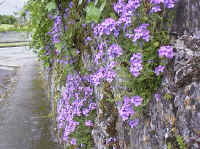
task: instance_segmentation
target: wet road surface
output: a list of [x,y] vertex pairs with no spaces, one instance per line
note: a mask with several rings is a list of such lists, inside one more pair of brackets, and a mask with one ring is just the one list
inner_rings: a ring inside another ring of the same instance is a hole
[[50,121],[47,117],[49,113],[50,107],[49,102],[47,98],[46,92],[46,88],[44,86],[43,81],[40,76],[39,70],[39,66],[36,58],[32,52],[25,50],[29,48],[21,47],[16,47],[14,48],[0,48],[0,74],[1,72],[1,67],[8,68],[17,68],[17,81],[14,93],[6,99],[0,102],[0,149],[58,149],[58,146],[53,142],[53,138],[50,132]]

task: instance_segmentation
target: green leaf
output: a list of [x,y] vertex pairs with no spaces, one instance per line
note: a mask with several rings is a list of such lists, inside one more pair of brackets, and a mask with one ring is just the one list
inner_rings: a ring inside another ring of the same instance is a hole
[[113,19],[117,20],[117,15],[116,17],[115,13],[111,12],[110,14],[111,18],[115,18]]
[[98,8],[96,8],[94,3],[91,3],[87,6],[86,11],[86,22],[89,23],[93,21],[96,23],[98,23],[99,20],[101,15],[101,10]]
[[95,7],[98,3],[98,0],[95,0]]
[[153,43],[153,45],[155,48],[159,47],[159,41],[158,43],[157,41]]
[[106,3],[106,0],[103,0],[103,2],[100,8],[101,13],[105,7]]
[[47,62],[45,62],[44,66],[45,64],[45,68],[46,66],[47,68],[51,65]]
[[51,2],[47,4],[46,7],[46,8],[48,11],[49,12],[55,9],[56,9],[56,3],[55,2]]
[[62,48],[62,42],[58,42],[60,43],[56,43],[55,46],[60,52]]
[[84,0],[79,0],[78,6],[79,5],[81,5],[83,1]]

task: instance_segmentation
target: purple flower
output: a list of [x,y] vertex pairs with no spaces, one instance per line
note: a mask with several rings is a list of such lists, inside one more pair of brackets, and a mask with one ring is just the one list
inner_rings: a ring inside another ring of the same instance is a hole
[[114,30],[114,33],[113,33],[116,38],[119,36],[119,30]]
[[150,13],[159,12],[161,11],[161,9],[159,5],[152,7],[152,10],[151,8]]
[[159,96],[161,95],[156,93],[154,96],[157,102],[158,101],[159,101],[161,97]]
[[[124,17],[124,19],[126,18],[130,18],[133,14],[133,13],[140,5],[140,0],[128,0],[127,4],[126,2],[123,1],[125,0],[118,0],[118,2],[114,4],[114,7],[113,7],[116,13],[118,13],[119,16],[120,14],[120,18],[122,21]],[[121,22],[125,23],[127,22],[123,21]]]
[[95,73],[91,75],[91,79],[90,79],[92,84],[96,86],[100,84],[102,79],[104,78],[105,70],[105,68],[104,67],[100,67],[100,69]]
[[76,49],[76,54],[78,55],[80,53],[79,49]]
[[157,51],[159,52],[159,57],[163,57],[164,56],[169,59],[173,58],[174,54],[173,51],[173,47],[171,46],[164,46],[160,47],[161,48]]
[[160,66],[156,67],[154,73],[155,71],[156,76],[160,75],[161,72],[162,74],[163,70],[164,72],[165,66],[158,65]]
[[98,52],[95,56],[95,63],[98,64],[99,64],[99,60],[102,59],[105,54],[104,49],[106,47],[106,43],[104,42],[99,42],[98,47]]
[[93,122],[92,124],[91,120],[89,120],[85,122],[85,126],[93,126]]
[[130,60],[131,66],[130,67],[130,71],[134,77],[138,77],[140,75],[140,71],[143,69],[142,62],[142,54],[140,53],[135,53],[137,54],[133,54]]
[[114,6],[113,7],[115,12],[119,14],[121,14],[123,12],[126,5],[126,3],[122,0],[118,0],[118,2],[114,4]]
[[106,144],[109,144],[116,141],[116,138],[111,137],[107,139],[106,140]]
[[60,52],[57,48],[55,51],[57,56],[58,54],[59,56]]
[[102,81],[108,81],[110,83],[116,78],[117,74],[114,69],[116,63],[112,61],[111,63],[107,64],[107,67],[106,68],[102,67],[100,67],[100,69],[95,73],[91,75],[91,79],[90,79],[92,84],[96,86],[100,85]]
[[86,28],[86,24],[82,24],[82,27],[85,28]]
[[69,4],[69,7],[72,8],[74,4],[73,4],[72,0]]
[[85,45],[89,45],[88,44],[92,39],[89,35],[85,40]]
[[104,56],[104,54],[103,50],[100,49],[96,55],[95,56],[95,63],[98,64],[100,59]]
[[163,3],[165,7],[169,8],[173,8],[175,5],[177,1],[178,0],[150,0],[150,3],[155,4],[159,4]]
[[115,44],[112,44],[108,49],[108,55],[110,59],[114,59],[116,57],[120,57],[118,56],[122,55],[122,49],[119,45]]
[[117,73],[115,71],[111,70],[107,70],[105,74],[106,78],[105,78],[107,82],[111,83],[114,79],[115,77],[116,79]]
[[136,106],[136,107],[140,105],[141,105],[143,99],[139,96],[134,96],[130,98],[127,96],[126,97],[125,95],[123,104],[122,106],[120,110],[119,109],[119,114],[122,118],[123,122],[124,121],[128,120],[131,116],[135,114],[135,110],[134,112],[133,107]]
[[105,22],[101,22],[103,23],[97,25],[94,29],[94,35],[96,36],[100,36],[100,38],[103,34],[110,35],[111,33],[112,32],[116,30],[116,24],[115,20],[111,18],[108,18],[103,21]]
[[126,33],[126,37],[130,39],[134,37],[134,34]]
[[129,122],[129,126],[132,128],[136,126],[137,124],[138,126],[139,120],[140,119],[135,119],[130,121]]
[[96,103],[90,103],[89,108],[90,111],[96,109],[97,106]]
[[142,104],[143,99],[139,96],[134,96],[131,98],[133,104],[135,104],[133,105],[137,107]]
[[63,135],[65,136],[63,136],[63,141],[67,142],[68,140],[68,136]]
[[53,16],[50,14],[48,14],[48,18],[51,20],[53,20]]
[[[76,129],[76,127],[80,124],[74,120],[75,116],[84,116],[80,114],[82,113],[87,116],[87,114],[88,116],[90,111],[95,109],[95,103],[89,103],[92,99],[93,91],[91,87],[87,86],[84,85],[83,80],[87,80],[85,75],[83,78],[85,79],[82,79],[80,74],[75,73],[73,74],[68,74],[67,77],[66,82],[67,82],[65,87],[62,91],[62,98],[58,101],[57,108],[57,121],[59,130],[64,128],[63,140],[67,142],[69,138],[69,137]],[[76,144],[74,139],[71,140],[72,144]],[[86,108],[87,105],[89,105],[89,108]]]
[[157,4],[164,3],[165,0],[150,0],[150,3]]
[[135,112],[132,107],[131,105],[123,105],[119,111],[119,115],[121,116],[123,121],[129,120],[127,119],[135,113]]
[[165,0],[164,3],[164,5],[168,8],[174,8],[177,1],[178,0]]
[[74,138],[72,138],[70,142],[71,145],[76,145],[76,139]]
[[60,37],[61,28],[62,24],[61,20],[61,16],[57,16],[55,19],[53,28],[51,30],[49,33],[52,37],[54,45],[55,44],[57,43],[60,42],[59,35]]
[[149,42],[150,38],[150,32],[147,28],[148,25],[149,27],[149,24],[143,24],[138,27],[134,29],[134,36],[132,41],[135,42],[139,39],[141,38],[145,40],[147,42]]
[[86,116],[88,116],[89,110],[90,109],[83,109],[82,113]]
[[87,41],[91,41],[92,39],[89,35],[86,39]]

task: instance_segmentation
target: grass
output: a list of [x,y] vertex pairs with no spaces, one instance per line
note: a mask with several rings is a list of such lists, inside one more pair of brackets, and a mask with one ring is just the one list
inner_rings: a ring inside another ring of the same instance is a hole
[[0,32],[14,31],[20,32],[23,31],[28,31],[28,30],[27,26],[14,25],[6,24],[0,24]]
[[25,46],[29,45],[29,42],[16,42],[12,43],[0,43],[0,48],[5,47],[12,47]]

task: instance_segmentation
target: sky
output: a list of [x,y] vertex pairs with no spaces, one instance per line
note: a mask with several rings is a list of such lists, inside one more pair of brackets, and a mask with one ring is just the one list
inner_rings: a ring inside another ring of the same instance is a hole
[[18,11],[22,10],[23,7],[25,2],[29,1],[28,0],[0,0],[0,3],[3,1],[3,4],[0,4],[0,13],[1,15],[4,14],[10,15],[14,15],[15,12],[20,12]]

